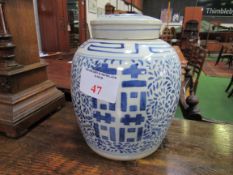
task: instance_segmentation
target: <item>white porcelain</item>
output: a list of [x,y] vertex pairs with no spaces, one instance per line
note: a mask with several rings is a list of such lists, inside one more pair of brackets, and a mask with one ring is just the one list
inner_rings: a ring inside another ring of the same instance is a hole
[[159,38],[160,29],[162,24],[163,23],[159,20],[148,16],[144,16],[140,14],[137,15],[133,14],[127,14],[123,15],[108,15],[100,17],[97,20],[91,21],[92,31],[93,38],[98,39],[115,39],[119,40],[138,39],[154,39]]
[[[180,80],[180,63],[177,55],[173,48],[165,42],[159,39],[153,39],[157,36],[152,34],[150,39],[137,40],[133,39],[124,40],[126,34],[125,31],[119,31],[119,36],[115,33],[98,33],[93,29],[94,37],[107,38],[109,39],[91,39],[84,43],[77,51],[74,57],[72,65],[72,96],[75,112],[84,137],[89,147],[97,153],[104,157],[116,160],[132,160],[142,158],[152,153],[158,148],[165,136],[175,112],[179,100]],[[113,74],[119,77],[120,83],[117,93],[116,103],[111,103],[98,99],[89,96],[80,91],[80,84],[81,72],[83,68],[93,69],[108,74]],[[92,25],[111,26],[118,25],[123,28],[123,24],[129,22],[128,15],[124,16],[117,15],[119,19],[114,16],[108,17],[92,22]],[[138,15],[130,15],[131,21],[127,27],[132,27],[138,24],[140,25],[149,18],[148,25],[157,27],[158,20]],[[147,30],[145,35],[137,36],[139,38],[148,38],[151,31]],[[128,32],[129,39],[136,37]],[[116,36],[121,39],[116,41]]]

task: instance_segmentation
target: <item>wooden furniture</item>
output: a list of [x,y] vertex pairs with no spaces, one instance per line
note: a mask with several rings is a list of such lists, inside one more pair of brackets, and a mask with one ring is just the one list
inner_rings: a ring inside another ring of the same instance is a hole
[[173,35],[171,31],[168,27],[165,27],[162,32],[162,36],[161,34],[160,39],[161,39],[169,43],[170,43],[170,42],[173,37]]
[[[77,44],[81,44],[88,39],[88,29],[86,19],[86,0],[75,0],[78,5],[78,18],[71,22],[70,20],[72,15],[71,16],[70,10],[68,13],[67,3],[73,3],[66,0],[38,0],[37,2],[38,6],[38,10],[39,24],[41,38],[42,52],[48,54],[56,52],[61,52],[63,53],[72,52],[72,48],[77,48]],[[70,26],[70,33],[69,30],[69,24]]]
[[1,21],[0,28],[0,70],[7,70],[7,71],[22,67],[22,65],[21,65],[15,61],[15,55],[14,50],[15,52],[15,46],[12,42],[12,35],[10,35],[7,29],[7,28],[4,15],[4,1],[0,1],[0,23]]
[[131,5],[132,3],[132,6],[140,10],[143,10],[143,1],[141,0],[123,0],[127,5]]
[[44,53],[55,52],[68,52],[69,50],[69,34],[67,29],[68,23],[67,5],[67,1],[65,0],[38,0],[38,8],[39,22],[40,30],[42,45],[42,50]]
[[105,6],[105,14],[114,14],[115,8],[111,3],[107,3]]
[[182,37],[186,39],[190,39],[197,40],[198,38],[199,31],[198,28],[198,21],[194,20],[190,20],[186,22],[185,27],[183,30]]
[[191,68],[192,75],[194,83],[194,93],[196,93],[197,88],[199,80],[200,75],[205,61],[207,56],[207,50],[199,46],[195,45],[191,51],[191,56],[188,60],[188,66],[192,67]]
[[188,42],[193,41],[197,42],[198,40],[201,25],[202,15],[202,7],[186,7],[185,10],[184,14],[184,18],[182,26],[181,43],[181,48],[184,49],[186,48]]
[[85,142],[77,125],[72,106],[70,103],[66,103],[66,106],[61,110],[36,127],[29,133],[22,138],[15,140],[10,139],[0,136],[0,143],[1,147],[0,152],[1,161],[0,168],[0,174],[65,174],[74,175],[78,174],[87,175],[128,175],[132,174],[143,175],[149,175],[156,174],[160,175],[171,174],[185,175],[190,174],[213,174],[220,175],[233,174],[233,169],[232,165],[233,159],[233,134],[233,126],[225,124],[213,124],[209,123],[174,119],[163,143],[158,150],[146,158],[134,161],[125,162],[108,160],[98,155],[91,150]]
[[186,67],[186,66],[188,62],[184,55],[183,54],[179,46],[173,46],[173,47],[175,50],[180,60],[181,64],[182,67]]
[[226,63],[229,65],[229,69],[232,65],[233,63],[233,44],[231,45],[225,45],[223,44],[220,51],[215,64],[216,66],[220,61],[221,60],[227,59],[228,62]]
[[208,38],[208,40],[216,40],[222,43],[231,43],[233,40],[233,31],[210,31],[209,33],[207,32],[200,32],[200,39],[203,40],[207,40],[207,36]]
[[128,11],[118,10],[114,10],[114,14],[126,14],[127,12]]
[[71,87],[71,67],[73,55],[68,55],[66,56],[60,56],[57,60],[57,58],[50,57],[50,58],[43,59],[48,65],[48,70],[47,68],[48,75],[48,79],[52,81],[56,84],[57,88],[61,89],[64,91],[70,91]]
[[208,40],[206,48],[207,49],[209,54],[211,53],[215,53],[220,51],[221,49],[222,43],[216,40]]
[[202,7],[185,7],[184,17],[182,26],[184,30],[186,27],[187,29],[187,22],[191,21],[189,20],[193,20],[197,21],[198,25],[198,32],[200,31],[202,16]]
[[232,45],[233,39],[233,31],[212,31],[208,32],[202,32],[199,34],[203,44],[201,44],[207,48],[209,53],[218,53],[221,49],[222,45]]
[[193,81],[194,85],[194,93],[196,93],[196,91],[200,74],[202,70],[205,60],[207,56],[207,49],[205,49],[201,46],[198,45],[194,43],[189,42],[186,47],[183,51],[186,58],[188,62],[188,66],[190,67],[190,70],[189,70],[192,76]]
[[[181,51],[177,51],[178,54],[180,59],[182,59],[182,56],[185,64],[181,64],[182,66],[182,84],[180,94],[179,104],[184,118],[186,119],[193,120],[202,121],[206,121],[202,115],[198,107],[199,101],[197,96],[195,95],[197,88],[201,71],[207,54],[207,50],[193,44],[189,44],[186,49],[185,58]],[[180,48],[176,46],[172,46],[177,48],[174,49]]]
[[181,77],[182,82],[184,80],[184,76],[183,76],[185,73],[185,67],[186,67],[188,62],[184,56],[179,46],[173,45],[175,46],[172,46],[176,52],[179,58],[181,65],[182,79]]
[[[1,108],[0,117],[0,132],[4,132],[8,137],[17,137],[23,134],[34,124],[43,118],[48,114],[54,111],[64,103],[64,95],[59,91],[58,91],[53,83],[47,79],[46,68],[46,64],[41,63],[38,57],[38,49],[35,26],[33,4],[33,0],[7,0],[5,4],[4,4],[3,0],[0,0],[0,4],[5,7],[3,13],[0,13],[3,21],[1,26],[4,30],[0,35],[1,42],[2,40],[0,50],[0,58],[2,63],[0,71],[0,110]],[[14,46],[11,42],[8,31],[12,34]],[[11,60],[10,63],[3,60],[7,59]],[[15,53],[12,51],[15,47]]]
[[78,1],[76,0],[66,0],[67,8],[68,18],[68,22],[69,40],[69,45],[72,50],[72,48],[76,49],[79,45],[79,18]]
[[90,38],[90,36],[87,23],[86,10],[86,0],[78,0],[79,14],[79,41],[80,45],[86,41],[86,40]]
[[195,86],[191,70],[191,67],[188,66],[183,69],[182,74],[184,78],[182,79],[182,83],[180,93],[179,105],[182,112],[184,118],[189,120],[204,121],[205,121],[203,116],[202,116],[200,111],[198,107],[199,101],[196,95],[194,90]]

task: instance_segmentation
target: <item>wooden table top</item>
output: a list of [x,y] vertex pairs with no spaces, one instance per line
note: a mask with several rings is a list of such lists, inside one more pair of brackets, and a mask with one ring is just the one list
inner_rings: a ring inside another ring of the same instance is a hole
[[109,175],[113,174],[122,175],[148,175],[153,174],[157,175],[164,174],[191,175],[195,174],[228,175],[233,174],[233,125],[214,124],[191,121],[174,119],[166,137],[163,146],[151,155],[146,158],[134,161],[125,162],[108,160],[99,156],[90,149],[86,144],[78,128],[71,103],[66,103],[65,107],[35,127],[26,135],[16,140],[7,138],[2,135],[0,137],[0,174],[18,174],[27,175],[43,174],[86,175]]

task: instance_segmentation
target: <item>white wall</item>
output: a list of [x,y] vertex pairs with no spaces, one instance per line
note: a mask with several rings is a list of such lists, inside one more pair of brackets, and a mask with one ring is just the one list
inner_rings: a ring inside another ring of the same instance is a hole
[[[86,0],[86,10],[87,16],[86,14],[88,26],[90,34],[91,36],[90,21],[96,19],[97,17],[97,13],[92,13],[88,11],[88,0]],[[97,8],[102,8],[105,12],[105,5],[108,3],[112,3],[110,4],[114,6],[115,7],[116,7],[117,1],[117,0],[97,0]],[[129,8],[122,0],[118,0],[118,9],[117,10],[129,11],[128,10]],[[133,11],[136,11],[138,13],[143,13],[137,9],[133,7]]]

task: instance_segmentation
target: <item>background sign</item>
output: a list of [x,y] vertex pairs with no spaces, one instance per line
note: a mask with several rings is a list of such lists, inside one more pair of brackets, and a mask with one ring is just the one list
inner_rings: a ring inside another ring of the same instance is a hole
[[203,15],[206,16],[225,16],[232,17],[233,15],[233,1],[231,0],[198,0],[198,4],[196,5],[203,7]]

